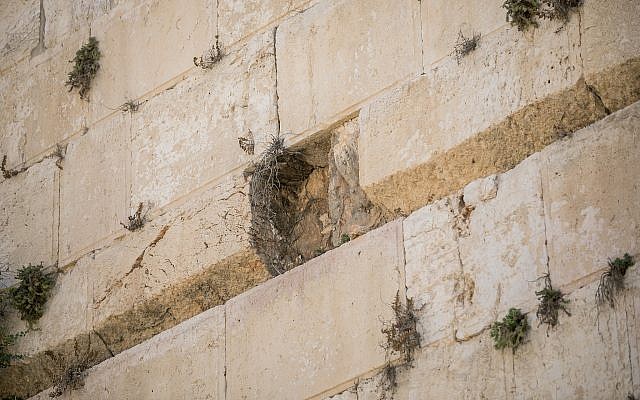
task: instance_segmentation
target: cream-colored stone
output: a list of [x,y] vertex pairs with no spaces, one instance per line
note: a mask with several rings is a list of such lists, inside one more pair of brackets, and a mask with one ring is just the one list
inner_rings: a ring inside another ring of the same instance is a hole
[[421,336],[421,344],[424,346],[448,336],[453,332],[456,292],[464,290],[464,285],[458,247],[458,235],[451,206],[451,199],[444,199],[417,211],[404,220],[403,228],[404,238],[407,298],[413,299],[418,318],[418,331]]
[[536,279],[546,273],[547,257],[544,214],[541,190],[540,163],[538,154],[529,158],[512,170],[499,176],[496,198],[474,205],[472,209],[461,210],[458,220],[458,228],[461,232],[459,241],[463,280],[466,288],[458,298],[456,305],[456,338],[463,339],[475,335],[512,307],[522,307],[535,301],[535,292],[538,287]]
[[458,64],[455,59],[445,59],[423,76],[391,91],[362,109],[360,116],[361,127],[360,148],[360,181],[365,189],[395,173],[416,167],[451,149],[527,105],[575,84],[581,75],[579,52],[576,47],[579,42],[578,23],[574,21],[557,34],[543,24],[534,37],[529,39],[516,30],[499,31],[484,38],[481,46]]
[[640,103],[636,103],[577,133],[570,139],[556,143],[543,152],[544,198],[551,273],[556,285],[567,285],[606,267],[608,259],[622,256],[626,252],[636,255],[640,250],[640,176],[637,172],[640,161]]
[[471,38],[475,35],[486,36],[506,24],[505,19],[506,10],[502,8],[503,0],[486,0],[470,2],[465,0],[435,0],[421,3],[424,66],[427,70],[434,63],[447,56],[455,56],[454,51],[460,33],[467,38]]
[[133,118],[133,172],[132,193],[133,203],[150,202],[156,206],[162,206],[192,191],[207,182],[228,173],[246,163],[251,158],[239,147],[238,138],[250,132],[254,133],[255,140],[261,142],[264,136],[276,134],[278,129],[276,109],[275,66],[272,31],[257,37],[238,51],[228,55],[209,71],[198,72],[172,89],[164,92],[145,103]]
[[[202,400],[225,398],[225,311],[223,307],[216,307],[156,336],[150,340],[116,356],[89,370],[84,382],[84,388],[78,390],[65,392],[59,399],[63,400],[72,399],[123,399],[165,399],[170,400],[186,398]],[[31,399],[48,399],[51,388]]]
[[419,3],[411,0],[391,2],[379,0],[368,0],[322,2],[287,20],[278,27],[276,36],[279,107],[282,131],[297,133],[334,123],[352,113],[358,104],[394,83],[418,74],[421,68],[421,56],[419,36]]
[[370,370],[380,367],[385,361],[383,344],[382,322],[392,320],[391,304],[397,292],[401,290],[399,269],[403,265],[401,222],[394,222],[384,226],[323,255],[240,296],[227,303],[227,398],[261,399],[265,398],[298,399],[317,395]]
[[35,265],[42,263],[48,266],[55,262],[57,254],[57,210],[58,170],[54,160],[48,159],[9,179],[0,178],[0,265],[3,272],[1,278],[4,287],[14,282],[14,274],[19,267],[29,264]]
[[29,165],[40,160],[54,149],[56,144],[81,130],[86,124],[87,103],[79,98],[77,91],[69,92],[65,84],[72,65],[67,61],[72,59],[75,52],[83,40],[75,36],[67,39],[64,47],[51,49],[30,61],[21,62],[0,78],[2,89],[0,96],[0,105],[3,111],[0,115],[0,129],[3,133],[2,150],[8,157],[8,166],[12,168],[24,161]]
[[130,139],[130,118],[123,115],[117,115],[96,125],[85,134],[70,142],[67,147],[63,170],[61,174],[60,193],[60,246],[59,255],[62,266],[86,252],[91,250],[107,237],[122,229],[120,223],[126,221],[129,214],[128,194],[130,175],[128,144]]
[[101,68],[93,83],[90,94],[92,119],[97,119],[119,107],[127,100],[136,99],[166,82],[184,73],[194,67],[193,58],[207,52],[215,42],[216,28],[216,17],[215,2],[208,0],[189,1],[188,5],[181,2],[150,0],[133,7],[117,7],[91,23],[91,33],[99,40],[102,56],[100,62]]
[[317,0],[248,0],[240,2],[232,0],[218,0],[218,12],[220,36],[220,41],[224,47],[228,47],[258,32],[266,29],[270,26],[277,24],[279,20],[295,13],[302,12],[304,9],[317,2]]
[[29,57],[31,50],[37,46],[39,41],[40,19],[40,2],[37,0],[5,0],[0,3],[0,71],[4,70],[20,60]]
[[586,0],[582,9],[582,51],[584,63],[585,74],[588,80],[589,75],[611,67],[612,65],[621,64],[627,60],[640,57],[640,21],[637,17],[640,13],[640,4],[635,0],[613,0],[605,3],[597,0]]
[[496,197],[498,188],[498,175],[494,174],[485,178],[476,180],[468,184],[463,191],[463,197],[465,205],[473,207],[478,203],[492,199]]

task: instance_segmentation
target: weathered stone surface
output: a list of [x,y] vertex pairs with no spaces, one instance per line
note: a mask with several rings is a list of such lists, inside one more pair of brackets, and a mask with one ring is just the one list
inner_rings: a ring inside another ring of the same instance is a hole
[[404,239],[407,298],[413,299],[418,319],[418,328],[423,346],[452,335],[454,326],[454,310],[457,291],[463,297],[464,283],[458,245],[458,233],[455,228],[455,217],[452,211],[452,199],[447,198],[418,210],[405,219],[403,225]]
[[38,45],[39,40],[40,18],[40,2],[37,0],[5,0],[0,5],[0,71],[3,71],[22,59],[27,58],[30,54],[32,49]]
[[[637,17],[640,13],[640,3],[633,0],[617,0],[604,3],[596,0],[589,0],[584,3],[582,14],[582,51],[584,63],[584,71],[586,80],[596,91],[607,108],[612,111],[620,109],[640,99],[640,21]],[[614,68],[604,76],[598,72],[620,65],[625,67]]]
[[276,24],[279,20],[295,13],[302,12],[304,9],[317,2],[317,0],[271,0],[267,1],[259,0],[248,0],[240,2],[232,0],[218,0],[219,33],[221,42],[224,47],[228,47],[258,32],[266,29],[270,26]]
[[156,206],[162,206],[227,173],[245,164],[251,158],[238,146],[238,138],[250,132],[255,134],[254,140],[262,143],[264,138],[277,133],[275,58],[272,32],[268,32],[257,37],[242,48],[226,56],[211,70],[197,72],[174,88],[158,95],[142,106],[139,112],[133,116],[133,160],[132,203],[149,202]]
[[577,133],[571,139],[556,143],[543,152],[544,198],[551,272],[555,283],[559,285],[567,285],[596,273],[606,267],[608,259],[620,257],[626,252],[633,254],[640,251],[640,177],[637,172],[640,161],[640,103],[636,103]]
[[42,263],[48,266],[53,264],[57,257],[57,217],[58,169],[55,165],[55,160],[48,159],[9,179],[0,178],[0,263],[2,274],[0,278],[4,287],[14,283],[14,274],[18,268],[30,263],[35,265]]
[[[173,399],[178,399],[186,396],[190,399],[225,399],[225,315],[223,307],[216,307],[156,336],[150,340],[126,351],[87,371],[83,389],[65,392],[59,399]],[[46,390],[31,399],[49,399],[50,390]]]
[[391,304],[397,291],[403,292],[399,280],[401,276],[399,269],[403,264],[401,223],[394,222],[384,226],[319,257],[244,294],[227,303],[227,397],[232,398],[268,398],[291,399],[307,398],[339,385],[372,369],[380,367],[386,360],[383,348],[382,321],[391,321],[392,315]]
[[309,129],[324,127],[343,119],[355,110],[356,105],[389,86],[408,77],[417,75],[421,68],[421,56],[419,36],[419,2],[404,0],[391,3],[379,0],[322,2],[287,20],[278,27],[276,36],[279,107],[282,131],[297,134]]
[[465,203],[458,216],[457,227],[460,233],[459,241],[462,279],[459,285],[465,286],[458,296],[456,306],[456,339],[461,340],[475,335],[487,328],[489,324],[513,307],[522,307],[535,301],[535,292],[538,286],[537,278],[547,272],[547,257],[545,223],[543,207],[539,155],[534,155],[510,171],[498,177],[497,192],[495,198],[480,203]]
[[65,265],[86,252],[91,250],[107,237],[122,229],[120,223],[127,220],[129,214],[128,187],[130,168],[128,145],[130,138],[130,119],[123,115],[117,115],[96,125],[85,134],[70,142],[67,146],[60,186],[60,264]]
[[[410,211],[432,199],[460,188],[470,181],[481,176],[480,171],[485,175],[510,168],[532,153],[541,149],[561,132],[583,126],[599,117],[591,95],[579,81],[580,71],[579,53],[574,46],[579,42],[578,23],[571,23],[559,34],[542,27],[531,41],[514,30],[501,31],[484,38],[481,46],[458,64],[454,59],[447,59],[421,77],[388,93],[364,108],[360,114],[361,129],[360,148],[360,181],[373,200],[385,203],[389,209],[400,208],[404,211]],[[403,187],[410,188],[412,193],[403,193]],[[400,155],[392,159],[387,155],[391,153]],[[464,181],[465,174],[474,177]]]
[[0,105],[3,111],[0,115],[0,123],[2,152],[8,156],[8,166],[13,167],[25,161],[29,166],[53,151],[56,144],[81,130],[86,124],[85,114],[88,109],[86,102],[81,100],[76,92],[69,92],[65,84],[70,67],[69,61],[82,42],[78,37],[69,37],[66,42],[66,46],[53,49],[28,61],[21,62],[0,78]]
[[470,2],[463,0],[436,0],[421,4],[421,9],[423,45],[423,55],[424,65],[426,69],[443,58],[449,56],[455,56],[454,51],[460,33],[467,38],[471,38],[477,34],[481,36],[480,46],[482,46],[482,38],[505,25],[505,11],[502,7],[503,1],[499,0],[487,0]]
[[[513,354],[508,350],[495,350],[488,332],[461,343],[443,341],[420,350],[412,368],[398,367],[397,386],[393,398],[399,400],[422,398],[497,399],[553,399],[557,398],[576,399],[586,398],[607,399],[623,398],[639,390],[637,366],[640,362],[638,355],[637,302],[640,276],[637,269],[626,278],[629,287],[621,297],[620,311],[601,310],[599,315],[593,304],[593,296],[596,286],[595,282],[569,295],[572,317],[563,315],[557,328],[547,331],[544,326],[538,327],[531,311],[529,319],[532,329],[526,343]],[[373,378],[361,380],[357,387],[349,389],[333,399],[377,400],[391,396],[390,390],[383,394],[381,374]],[[350,396],[355,391],[358,396]]]
[[100,62],[101,68],[93,83],[90,94],[92,119],[95,120],[111,112],[128,100],[137,98],[194,67],[193,58],[207,52],[215,42],[216,28],[216,17],[215,2],[208,0],[191,1],[188,5],[178,2],[169,2],[158,0],[148,0],[135,7],[125,6],[117,7],[91,23],[91,33],[99,40],[102,56]]

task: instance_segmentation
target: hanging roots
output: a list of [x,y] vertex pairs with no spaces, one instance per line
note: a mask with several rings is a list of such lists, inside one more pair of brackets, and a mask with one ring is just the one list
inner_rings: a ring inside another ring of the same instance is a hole
[[120,223],[124,228],[132,232],[137,230],[143,227],[146,222],[146,214],[142,214],[143,208],[143,203],[139,203],[139,205],[134,215],[128,217],[128,224]]
[[460,32],[454,48],[454,52],[456,60],[459,64],[462,59],[472,52],[477,49],[481,36],[480,34],[474,34],[470,37],[465,37],[461,30]]
[[600,305],[607,303],[613,308],[615,305],[615,298],[617,294],[624,289],[624,280],[627,270],[631,267],[635,265],[635,261],[633,257],[628,254],[625,254],[622,259],[617,257],[614,261],[609,260],[608,264],[608,268],[601,276],[599,284],[595,295],[597,304]]
[[250,193],[252,216],[252,228],[250,234],[251,243],[257,250],[270,272],[274,276],[284,273],[295,265],[297,256],[291,252],[295,240],[291,236],[296,224],[298,216],[292,208],[297,198],[297,194],[301,186],[313,171],[313,167],[302,159],[301,154],[286,148],[282,137],[276,136],[257,162],[252,166],[250,186]]
[[551,327],[555,327],[558,323],[559,311],[562,310],[567,316],[571,315],[567,308],[569,300],[564,298],[564,294],[559,290],[553,289],[551,282],[550,275],[547,273],[539,279],[544,279],[545,284],[544,288],[535,293],[539,302],[536,314],[540,324],[546,324]]

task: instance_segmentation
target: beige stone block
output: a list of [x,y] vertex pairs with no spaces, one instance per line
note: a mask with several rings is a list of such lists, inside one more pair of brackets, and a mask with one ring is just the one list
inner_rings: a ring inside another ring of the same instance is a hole
[[51,265],[56,261],[57,245],[57,217],[58,171],[54,160],[48,159],[9,179],[0,178],[0,265],[3,271],[2,276],[3,285],[8,285],[14,282],[14,274],[19,267],[29,264],[40,264]]
[[461,31],[465,38],[470,38],[477,34],[483,37],[489,35],[494,31],[505,26],[505,20],[506,10],[502,9],[503,0],[487,0],[470,2],[463,0],[434,0],[421,3],[421,13],[423,32],[423,53],[424,65],[427,70],[433,64],[445,57],[452,56]]
[[[137,346],[110,359],[87,371],[84,388],[72,392],[68,390],[60,399],[140,399],[225,399],[225,315],[223,307],[217,307],[195,317]],[[48,399],[49,389],[37,395],[33,399]]]
[[258,142],[263,136],[276,134],[277,129],[275,60],[272,31],[259,36],[237,51],[226,56],[212,70],[195,72],[191,77],[145,103],[133,118],[133,173],[132,192],[133,204],[140,202],[150,202],[156,206],[162,206],[190,192],[208,182],[244,165],[251,158],[239,147],[238,138],[252,132]]
[[[573,22],[557,34],[542,25],[533,38],[527,38],[515,30],[498,31],[484,38],[481,46],[458,64],[454,58],[446,59],[420,77],[387,93],[363,108],[360,114],[361,129],[360,146],[360,181],[366,191],[375,184],[394,174],[425,164],[505,119],[523,107],[576,84],[581,74],[579,55],[576,47],[579,42],[578,24]],[[557,119],[551,106],[539,106],[550,118]],[[525,125],[515,119],[514,125]],[[466,169],[477,168],[472,165]],[[563,125],[562,119],[557,125]]]
[[122,115],[117,115],[96,125],[85,134],[68,143],[60,185],[60,264],[64,265],[88,251],[90,251],[102,241],[122,228],[120,223],[127,220],[129,209],[128,197],[130,156],[128,149],[130,130],[130,117]]
[[37,46],[39,41],[40,19],[40,2],[37,0],[5,0],[0,5],[0,71],[4,70],[21,60],[29,57],[32,50]]
[[128,100],[137,98],[184,73],[194,67],[193,58],[207,52],[215,42],[216,28],[216,17],[215,2],[208,0],[190,1],[187,6],[183,2],[151,0],[134,7],[125,6],[117,7],[108,14],[94,20],[91,24],[91,33],[99,40],[102,56],[100,62],[101,68],[93,83],[90,94],[92,119],[97,119],[111,112]]
[[498,177],[496,197],[483,202],[463,204],[457,217],[456,226],[460,234],[459,240],[462,278],[460,283],[465,289],[460,291],[456,304],[456,337],[461,340],[476,335],[512,307],[522,307],[535,301],[535,292],[538,287],[536,279],[546,273],[547,259],[545,224],[542,198],[539,155],[533,155],[512,170]]
[[318,1],[316,0],[271,0],[267,1],[253,0],[249,0],[240,2],[232,0],[220,0],[218,3],[218,12],[220,36],[220,40],[224,47],[228,47],[260,31],[267,29],[269,26],[274,25],[280,20],[295,13],[299,13]]
[[424,346],[451,335],[453,331],[454,321],[454,310],[456,299],[456,292],[463,288],[463,280],[458,247],[458,233],[455,228],[455,218],[452,210],[451,199],[444,199],[415,212],[403,221],[407,298],[413,299],[418,317],[418,331],[421,336],[421,344]]
[[69,92],[65,84],[72,67],[69,62],[83,41],[79,36],[68,38],[64,47],[54,48],[32,59],[18,64],[0,78],[2,89],[0,101],[3,111],[0,115],[0,128],[3,132],[2,151],[8,155],[8,166],[12,168],[25,161],[29,165],[40,160],[55,149],[55,144],[79,132],[86,123],[87,103],[79,98],[77,91]]
[[[640,21],[637,17],[640,13],[640,4],[633,0],[617,0],[604,3],[596,0],[589,0],[584,3],[582,23],[582,52],[584,60],[585,78],[608,109],[612,111],[618,110],[640,99]],[[598,74],[604,70],[608,71],[607,75]]]
[[547,227],[551,274],[557,286],[570,284],[600,271],[607,266],[608,259],[622,256],[626,252],[637,255],[640,248],[640,177],[636,172],[640,161],[639,141],[640,133],[640,103],[636,103],[579,132],[570,139],[556,143],[542,153],[545,213]]
[[421,65],[419,3],[409,0],[393,2],[378,0],[323,2],[283,22],[277,29],[276,42],[278,65],[278,84],[279,106],[282,132],[298,133],[334,123],[354,112],[357,105],[384,89],[398,82],[420,73]]
[[320,394],[384,364],[382,322],[392,320],[391,303],[399,290],[402,296],[400,270],[403,264],[401,222],[393,222],[354,240],[272,280],[230,301],[227,305],[227,398],[260,398],[301,399]]

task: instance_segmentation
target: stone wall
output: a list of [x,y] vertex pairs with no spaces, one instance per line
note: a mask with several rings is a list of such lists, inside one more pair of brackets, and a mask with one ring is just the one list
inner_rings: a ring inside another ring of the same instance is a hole
[[[594,293],[608,260],[626,253],[640,257],[640,123],[640,4],[636,0],[586,1],[567,22],[545,20],[523,33],[505,22],[502,1],[326,0],[54,1],[10,0],[0,5],[0,157],[6,156],[7,177],[1,178],[0,260],[3,287],[16,284],[13,274],[22,265],[42,263],[60,271],[44,316],[10,351],[24,356],[0,372],[0,396],[46,397],[68,368],[81,364],[87,369],[84,388],[63,394],[63,398],[341,398],[621,398],[640,391],[637,326],[638,271],[632,267],[616,308],[596,307]],[[277,278],[254,225],[261,215],[251,186],[255,170],[276,138],[314,171],[275,198],[294,219],[290,232],[275,232],[289,247],[287,272]],[[392,320],[394,296],[413,300],[421,342],[411,366],[384,350],[384,324]],[[65,87],[70,60],[90,35],[99,39],[101,67],[85,101]],[[488,327],[514,306],[526,311],[533,329],[527,343],[515,353],[493,349]],[[546,272],[570,300],[570,313],[551,331],[535,322],[536,293]],[[461,59],[453,53],[459,35],[480,35],[479,47]],[[142,204],[147,224],[132,233],[121,225]],[[192,61],[219,46],[224,57],[206,70]],[[13,333],[27,328],[12,311],[3,321]],[[134,113],[119,109],[128,100],[140,105]],[[388,385],[388,368],[397,373],[397,385]],[[240,147],[239,139],[253,141],[253,152]]]

